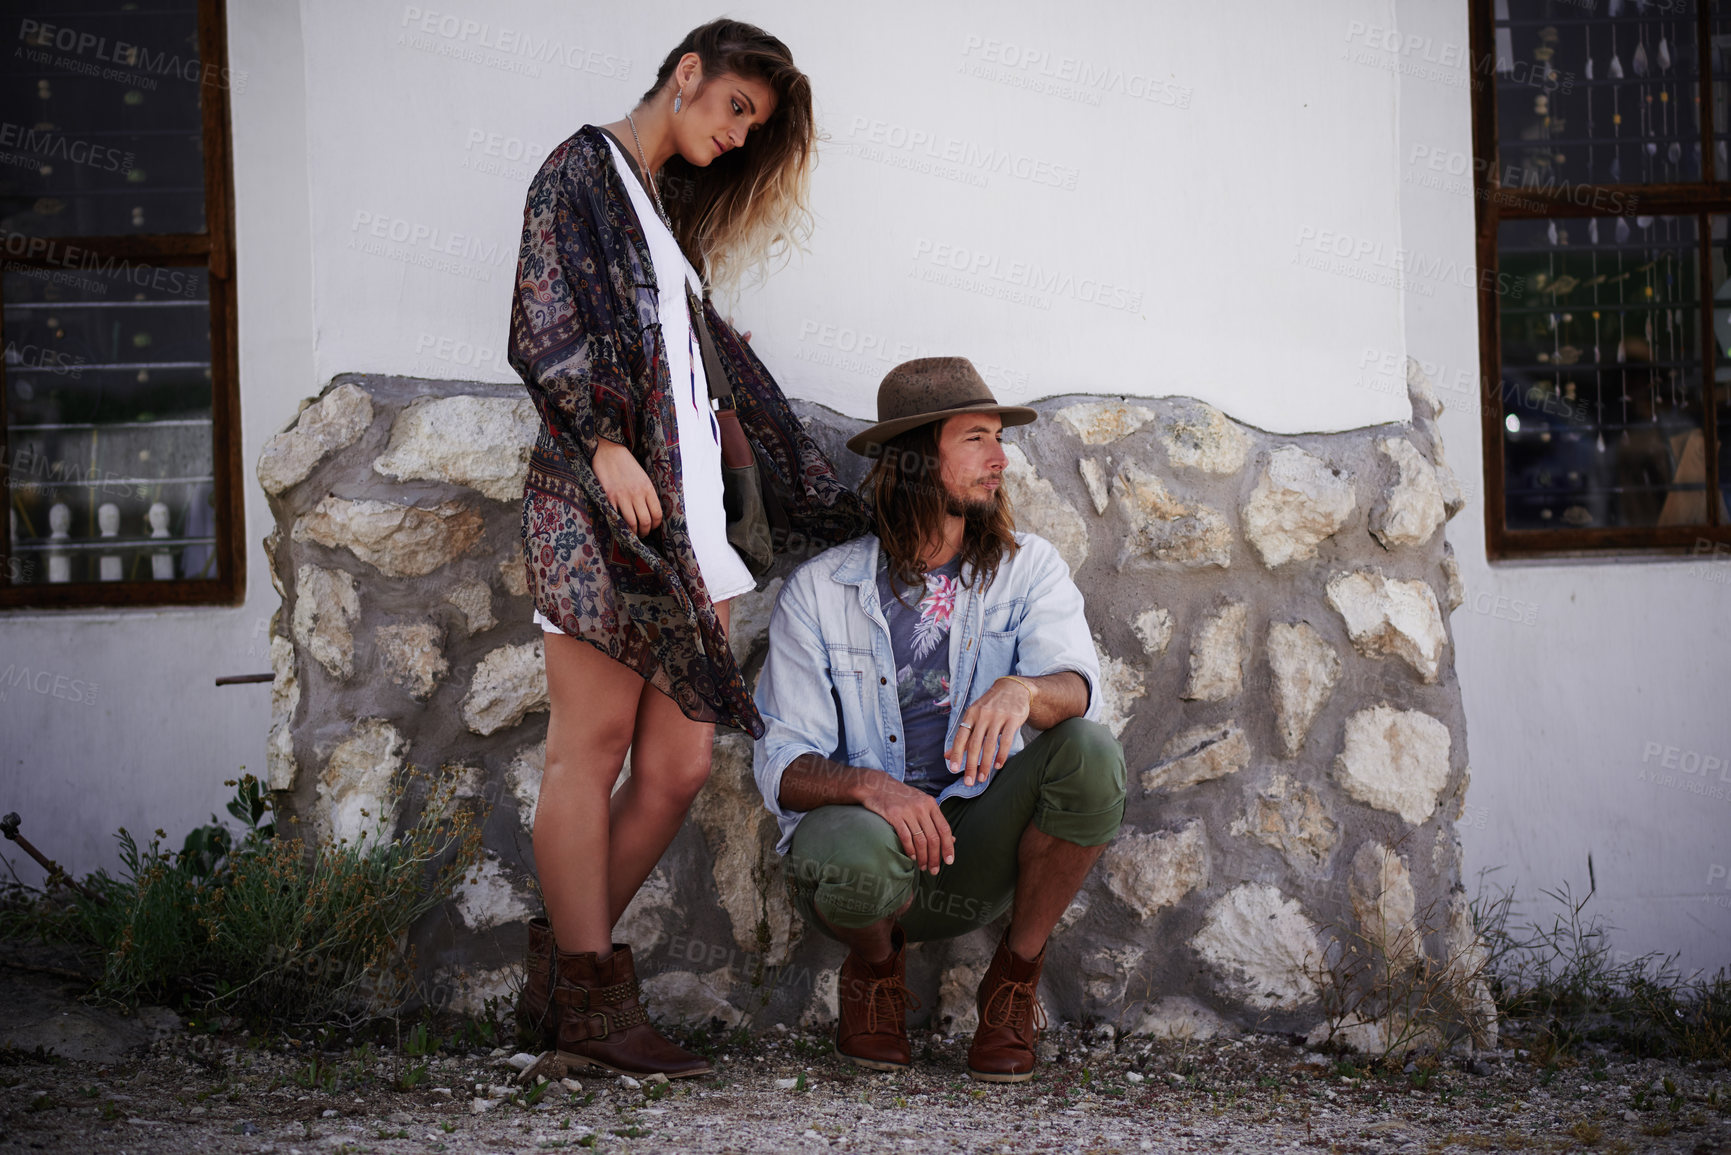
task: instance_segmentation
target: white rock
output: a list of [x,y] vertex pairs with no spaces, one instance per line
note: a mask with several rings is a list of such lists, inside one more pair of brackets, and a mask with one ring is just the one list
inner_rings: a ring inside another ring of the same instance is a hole
[[429,622],[383,625],[375,631],[374,640],[376,654],[384,670],[392,681],[408,690],[412,697],[424,700],[432,694],[449,669],[449,664],[440,647],[441,631],[436,624]]
[[813,980],[812,992],[799,1018],[799,1024],[802,1028],[811,1029],[827,1028],[836,1022],[839,1014],[839,973],[836,969],[826,968],[817,972]]
[[528,578],[526,562],[522,554],[518,552],[501,560],[498,567],[504,589],[512,597],[523,597],[528,595]]
[[471,681],[471,687],[461,706],[462,720],[472,732],[485,736],[517,724],[529,713],[546,710],[549,705],[545,668],[543,639],[537,637],[533,642],[499,647],[486,654],[477,665]]
[[349,737],[333,750],[323,769],[317,789],[320,823],[328,840],[358,842],[363,835],[378,841],[389,841],[395,806],[393,782],[403,765],[404,740],[398,731],[384,719],[370,718],[357,722]]
[[1163,655],[1172,639],[1173,621],[1171,613],[1164,608],[1154,607],[1137,615],[1132,624],[1135,631],[1150,659],[1157,659]]
[[621,1086],[627,1089],[633,1090],[637,1090],[641,1088],[640,1081],[628,1075],[620,1075],[618,1081]]
[[[1094,1008],[1118,1010],[1133,988],[1139,989],[1138,980],[1145,986],[1148,978],[1138,973],[1146,953],[1145,948],[1134,945],[1102,946],[1084,953],[1079,968],[1084,996]],[[1102,1025],[1102,1031],[1111,1032],[1111,1026]]]
[[293,789],[299,773],[293,745],[293,720],[300,701],[300,685],[296,670],[294,645],[286,638],[273,633],[270,642],[270,654],[273,673],[271,704],[272,719],[266,747],[267,780],[270,790],[277,791]]
[[1178,830],[1146,834],[1120,832],[1103,856],[1102,868],[1109,891],[1145,921],[1176,903],[1187,894],[1207,884],[1211,873],[1205,824],[1193,819]]
[[661,1023],[701,1025],[715,1019],[732,1028],[745,1021],[746,1016],[729,1002],[726,997],[731,981],[730,968],[724,967],[703,975],[681,970],[665,971],[641,982],[645,1002],[652,1017]]
[[792,1091],[798,1086],[798,1078],[780,1078],[775,1080],[774,1085],[777,1090]]
[[1151,409],[1118,401],[1099,401],[1074,404],[1057,411],[1054,416],[1058,422],[1066,426],[1087,446],[1107,444],[1134,433],[1156,417],[1156,413]]
[[1444,941],[1446,974],[1451,992],[1460,1007],[1473,1048],[1495,1051],[1498,1044],[1499,1018],[1495,1002],[1488,985],[1489,952],[1483,940],[1479,937],[1469,903],[1462,889],[1457,889],[1450,894],[1449,919]]
[[1175,498],[1160,479],[1130,463],[1126,463],[1114,478],[1111,489],[1125,509],[1130,529],[1117,563],[1119,570],[1133,560],[1144,559],[1192,568],[1207,566],[1230,567],[1232,539],[1231,527],[1222,513],[1203,504],[1189,505]]
[[1312,976],[1320,957],[1316,927],[1307,919],[1296,901],[1287,898],[1273,885],[1247,882],[1232,889],[1209,908],[1202,928],[1189,943],[1216,972],[1228,994],[1254,1008],[1291,1010],[1315,1001],[1319,993]]
[[711,855],[711,870],[721,906],[729,916],[735,945],[746,954],[761,955],[768,966],[784,965],[803,935],[804,922],[794,910],[785,886],[771,882],[781,871],[780,857],[773,850],[780,834],[774,818],[765,808],[754,778],[752,741],[746,734],[730,733],[718,736],[713,746],[711,778],[690,809],[691,818],[702,832]]
[[615,925],[614,940],[631,943],[636,954],[646,956],[655,951],[667,938],[667,916],[678,914],[676,897],[673,886],[666,872],[658,864],[635,894]]
[[313,541],[330,548],[344,548],[389,577],[416,577],[425,575],[470,551],[481,542],[485,524],[479,513],[458,502],[444,502],[430,509],[371,499],[353,501],[330,495],[296,521],[290,536],[296,541]]
[[1379,658],[1393,656],[1403,659],[1426,684],[1437,682],[1447,636],[1434,590],[1424,580],[1389,580],[1377,568],[1335,575],[1326,586],[1327,601],[1343,618],[1353,645],[1362,655]]
[[1111,655],[1106,655],[1101,649],[1101,685],[1102,703],[1101,724],[1107,726],[1115,738],[1120,738],[1133,717],[1131,703],[1146,696],[1146,687],[1144,677],[1138,668]]
[[467,632],[472,635],[492,628],[497,622],[491,607],[492,590],[485,582],[473,579],[467,579],[454,585],[445,597],[446,602],[456,607],[464,616]]
[[1222,607],[1205,619],[1197,629],[1191,648],[1189,683],[1181,696],[1188,700],[1225,701],[1241,692],[1243,667],[1247,657],[1246,633],[1249,607],[1240,601]]
[[1247,736],[1235,721],[1223,725],[1207,724],[1190,729],[1169,740],[1163,750],[1161,761],[1143,772],[1141,781],[1145,791],[1177,790],[1243,770],[1250,763],[1251,751]]
[[1378,450],[1393,461],[1398,469],[1398,479],[1372,517],[1371,531],[1386,548],[1417,546],[1428,541],[1447,519],[1442,490],[1434,468],[1409,441],[1402,438],[1379,440]]
[[1409,869],[1401,857],[1381,843],[1373,840],[1364,843],[1353,858],[1349,878],[1349,897],[1358,925],[1358,946],[1380,965],[1401,969],[1416,959],[1419,946],[1418,930],[1414,923],[1415,896]]
[[367,429],[373,418],[372,400],[363,389],[352,383],[345,383],[330,390],[317,401],[303,408],[292,426],[266,441],[257,464],[257,477],[267,494],[278,495],[306,478],[327,455],[356,441]]
[[1050,481],[1039,477],[1019,446],[1005,443],[1004,449],[1008,462],[1003,472],[1003,487],[1015,515],[1018,529],[1034,533],[1053,543],[1074,575],[1086,560],[1089,543],[1087,524],[1082,517],[1056,490]]
[[1231,474],[1243,469],[1250,443],[1249,434],[1216,409],[1200,402],[1192,402],[1180,408],[1161,428],[1161,439],[1173,464],[1213,474]]
[[457,396],[418,399],[406,407],[394,420],[387,450],[372,466],[379,474],[401,480],[418,479],[438,480],[474,488],[493,500],[522,501],[530,449],[536,439],[539,421],[534,404],[526,397]]
[[1342,528],[1357,506],[1350,479],[1333,470],[1325,461],[1291,444],[1272,453],[1241,513],[1243,533],[1266,566],[1271,568],[1316,557],[1317,545]]
[[1400,710],[1383,703],[1354,713],[1346,722],[1344,747],[1332,766],[1335,777],[1352,797],[1374,807],[1399,814],[1408,824],[1420,825],[1434,813],[1449,774],[1450,735],[1447,727],[1436,719],[1416,710]]
[[1244,815],[1236,816],[1228,826],[1229,833],[1238,836],[1247,835],[1282,852],[1295,869],[1315,874],[1324,867],[1338,840],[1338,825],[1329,815],[1318,794],[1308,786],[1283,773],[1274,773],[1268,783],[1251,800]]
[[508,765],[505,772],[505,782],[517,803],[520,825],[525,833],[532,834],[536,810],[545,764],[546,742],[544,738],[539,742],[521,749]]
[[520,1072],[537,1063],[537,1056],[524,1052],[518,1052],[505,1059],[504,1063],[512,1069]]
[[573,1094],[581,1094],[583,1090],[583,1086],[580,1081],[572,1078],[566,1077],[559,1080],[561,1086],[569,1092]]
[[470,1109],[472,1114],[478,1115],[483,1114],[498,1106],[504,1099],[482,1098],[475,1098],[470,1100]]
[[1079,470],[1092,503],[1096,510],[1097,515],[1103,515],[1109,503],[1109,485],[1103,465],[1095,458],[1084,457],[1079,459]]
[[1459,565],[1451,544],[1445,541],[1443,558],[1441,564],[1445,581],[1445,594],[1444,605],[1450,614],[1464,603],[1466,595]]
[[528,900],[515,886],[496,860],[489,858],[478,863],[456,889],[453,898],[459,916],[471,930],[478,931],[527,919],[531,913]]
[[1295,757],[1302,747],[1312,722],[1329,699],[1339,680],[1342,664],[1336,651],[1306,622],[1275,623],[1270,626],[1266,644],[1274,694],[1277,729],[1288,757]]
[[1167,996],[1143,1007],[1139,1014],[1129,1020],[1127,1034],[1162,1039],[1202,1041],[1220,1036],[1229,1036],[1237,1033],[1235,1028],[1213,1011],[1191,998],[1180,996]]
[[358,584],[353,576],[343,571],[304,564],[297,568],[294,609],[290,624],[296,643],[334,677],[345,680],[354,673],[354,649],[353,626],[360,613]]

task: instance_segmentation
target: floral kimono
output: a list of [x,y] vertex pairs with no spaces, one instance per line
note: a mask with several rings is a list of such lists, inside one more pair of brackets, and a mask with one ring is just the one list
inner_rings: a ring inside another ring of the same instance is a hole
[[[525,383],[542,420],[530,461],[521,523],[529,588],[538,611],[568,634],[587,640],[673,698],[688,717],[742,729],[759,738],[764,728],[700,575],[683,506],[676,418],[658,312],[657,286],[646,239],[601,130],[587,124],[550,154],[529,188],[511,318],[509,361]],[[865,510],[803,428],[769,371],[708,303],[703,307],[734,396],[738,416],[788,524],[790,542],[817,550],[855,537],[871,528]],[[626,445],[643,465],[661,501],[663,524],[640,539],[609,503],[591,465],[599,436]]]

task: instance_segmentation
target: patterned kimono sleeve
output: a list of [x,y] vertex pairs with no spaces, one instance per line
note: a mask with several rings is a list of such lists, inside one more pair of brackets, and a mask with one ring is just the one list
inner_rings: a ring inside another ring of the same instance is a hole
[[610,251],[601,238],[608,225],[600,216],[604,191],[593,177],[585,180],[575,150],[561,149],[540,169],[528,192],[513,304],[508,359],[523,380],[546,425],[568,457],[591,461],[599,437],[632,447],[635,440],[627,346],[635,339],[633,327],[622,325],[610,271]]

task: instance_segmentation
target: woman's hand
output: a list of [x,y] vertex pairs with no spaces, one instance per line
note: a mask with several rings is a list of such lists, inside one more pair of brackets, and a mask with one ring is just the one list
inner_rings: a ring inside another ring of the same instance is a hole
[[660,501],[647,474],[630,449],[605,438],[599,438],[592,462],[594,471],[609,501],[636,535],[641,538],[660,525],[663,517]]

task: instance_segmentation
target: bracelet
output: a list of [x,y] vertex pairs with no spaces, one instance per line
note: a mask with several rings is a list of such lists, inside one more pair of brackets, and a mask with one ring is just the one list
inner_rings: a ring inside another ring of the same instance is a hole
[[1021,684],[1028,692],[1031,705],[1035,697],[1035,687],[1025,679],[1014,675],[1004,675],[998,680],[1010,680]]

